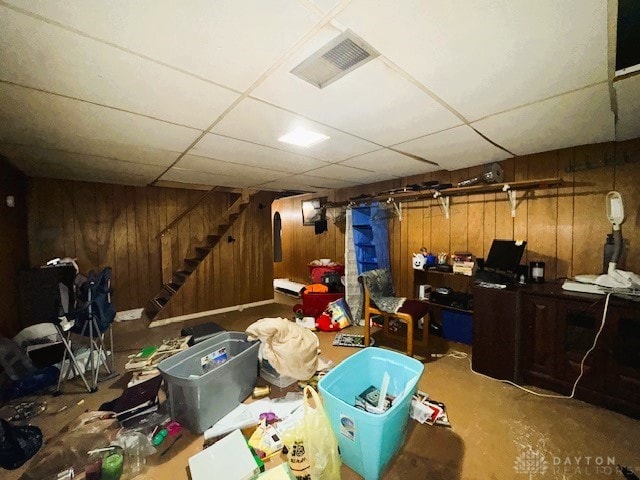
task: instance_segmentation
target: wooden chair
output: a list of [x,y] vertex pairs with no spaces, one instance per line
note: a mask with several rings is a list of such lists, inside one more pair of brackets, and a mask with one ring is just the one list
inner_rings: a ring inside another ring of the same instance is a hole
[[[364,306],[363,317],[365,325],[365,334],[364,338],[365,346],[369,346],[371,337],[371,317],[378,315],[383,316],[385,332],[387,331],[390,319],[394,318],[406,324],[407,330],[407,356],[413,356],[414,327],[418,320],[426,316],[429,312],[430,308],[427,303],[415,300],[407,299],[396,314],[380,310],[372,299],[365,280],[362,276],[359,276],[359,282],[363,285],[364,295]],[[428,321],[423,325],[424,337],[424,343],[426,344],[428,336]]]

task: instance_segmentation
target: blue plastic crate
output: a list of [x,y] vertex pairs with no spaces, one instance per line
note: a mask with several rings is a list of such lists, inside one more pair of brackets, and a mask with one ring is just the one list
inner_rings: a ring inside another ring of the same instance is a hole
[[443,338],[450,340],[471,345],[473,336],[473,324],[472,315],[469,313],[459,312],[448,310],[442,310],[442,317]]

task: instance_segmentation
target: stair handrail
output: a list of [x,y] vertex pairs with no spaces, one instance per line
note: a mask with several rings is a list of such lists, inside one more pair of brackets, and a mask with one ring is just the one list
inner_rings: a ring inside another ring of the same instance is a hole
[[165,235],[169,231],[184,218],[189,215],[192,211],[214,192],[218,192],[220,187],[218,186],[214,186],[199,198],[194,204],[190,206],[186,209],[173,220],[153,238],[158,239]]

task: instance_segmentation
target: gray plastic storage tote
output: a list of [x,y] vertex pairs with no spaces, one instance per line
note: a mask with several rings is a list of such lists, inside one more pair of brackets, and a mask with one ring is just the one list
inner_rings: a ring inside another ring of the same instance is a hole
[[171,417],[195,433],[203,432],[236,407],[251,394],[257,379],[259,340],[248,341],[245,333],[237,332],[222,332],[217,335],[191,347],[161,362],[158,367],[167,385]]

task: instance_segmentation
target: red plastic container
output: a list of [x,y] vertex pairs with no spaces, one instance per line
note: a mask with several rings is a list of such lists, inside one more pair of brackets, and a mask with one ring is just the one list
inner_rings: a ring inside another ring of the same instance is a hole
[[324,311],[329,303],[336,300],[344,297],[344,293],[315,293],[303,291],[302,296],[303,303],[295,305],[292,310],[295,312],[302,309],[304,316],[312,316],[315,318],[319,317]]
[[322,283],[322,276],[329,272],[337,272],[340,276],[344,276],[344,265],[337,264],[335,265],[312,265],[308,264],[310,275],[311,283]]

